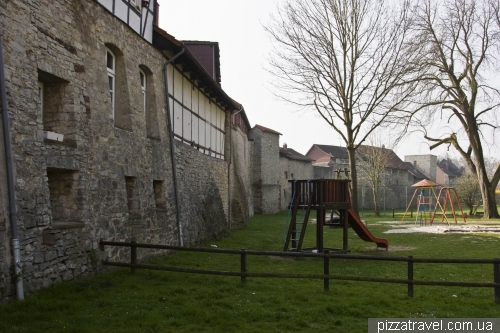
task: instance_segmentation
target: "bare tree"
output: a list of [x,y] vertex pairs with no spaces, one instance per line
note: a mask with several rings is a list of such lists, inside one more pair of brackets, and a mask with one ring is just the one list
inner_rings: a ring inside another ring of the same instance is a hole
[[402,119],[397,115],[404,107],[404,102],[416,90],[408,84],[411,72],[408,64],[413,60],[407,52],[405,41],[408,32],[407,28],[408,4],[406,0],[395,2],[399,7],[389,7],[388,1],[370,0],[286,0],[266,29],[274,42],[274,50],[270,60],[270,71],[276,79],[273,83],[277,89],[277,95],[289,102],[316,111],[342,138],[348,151],[351,174],[351,193],[353,208],[357,211],[358,201],[355,151],[375,129],[381,126],[392,129],[396,136],[395,124]]
[[[426,0],[418,2],[414,10],[415,33],[414,44],[425,57],[418,64],[421,68],[426,67],[426,74],[421,77],[426,92],[418,101],[421,107],[427,110],[423,129],[425,138],[432,142],[431,149],[446,144],[453,146],[464,159],[469,170],[477,177],[481,191],[485,218],[499,217],[496,205],[494,190],[500,178],[500,168],[496,169],[492,177],[488,177],[483,149],[498,128],[495,114],[500,102],[500,91],[492,86],[491,73],[498,73],[499,36],[499,28],[498,19],[491,1],[469,0]],[[439,128],[432,130],[432,123],[439,124]]]
[[359,146],[357,150],[359,179],[369,184],[372,190],[372,194],[374,203],[374,212],[376,216],[380,216],[380,200],[379,195],[381,186],[383,186],[385,179],[384,174],[394,153],[391,149],[386,148],[383,144],[380,148],[380,142],[370,141],[370,145],[365,145]]

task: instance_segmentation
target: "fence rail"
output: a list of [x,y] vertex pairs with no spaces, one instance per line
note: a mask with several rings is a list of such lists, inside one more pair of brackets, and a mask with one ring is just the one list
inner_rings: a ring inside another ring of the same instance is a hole
[[[471,287],[493,288],[495,301],[500,304],[500,259],[457,259],[435,258],[393,257],[385,257],[370,255],[355,255],[332,253],[327,250],[323,253],[283,252],[273,251],[235,250],[208,248],[192,248],[176,246],[127,242],[119,242],[100,240],[100,250],[104,252],[105,246],[129,247],[131,255],[130,262],[114,262],[106,260],[102,261],[103,265],[110,266],[131,268],[131,273],[135,273],[137,269],[145,269],[189,273],[240,277],[242,283],[246,283],[247,277],[284,278],[322,279],[324,283],[324,290],[328,292],[330,280],[339,280],[406,284],[408,289],[408,296],[413,298],[414,285],[454,286]],[[137,248],[207,253],[240,255],[240,271],[223,271],[151,265],[137,263]],[[426,263],[433,264],[437,263],[460,264],[493,264],[493,282],[434,281],[428,280],[414,280],[414,263]],[[323,258],[323,274],[315,273],[303,274],[279,273],[247,272],[247,255],[264,256]],[[387,261],[407,263],[407,279],[341,275],[330,275],[330,259]]]

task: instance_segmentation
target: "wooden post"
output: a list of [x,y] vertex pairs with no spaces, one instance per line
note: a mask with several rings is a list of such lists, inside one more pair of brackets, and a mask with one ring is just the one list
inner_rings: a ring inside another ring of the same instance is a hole
[[[137,263],[137,252],[136,241],[131,241],[131,265],[136,265]],[[135,274],[136,270],[136,267],[131,267],[131,273],[134,274]]]
[[[493,265],[494,271],[494,283],[500,283],[500,260],[499,258],[495,258],[495,261]],[[500,287],[494,287],[495,302],[498,304],[500,304]]]
[[394,219],[395,215],[395,210],[393,207],[392,212],[392,216]]
[[408,259],[408,296],[412,298],[413,298],[413,287],[414,289],[413,280],[413,256],[409,256]]
[[326,213],[324,205],[324,199],[325,183],[321,181],[317,183],[318,187],[318,203],[319,208],[317,210],[316,241],[316,245],[318,253],[322,253],[324,249],[323,238],[323,231],[325,220],[325,215]]
[[241,249],[241,283],[244,284],[246,283],[247,263],[246,262],[246,249]]
[[[324,258],[324,276],[325,274],[324,283],[324,291],[329,291],[329,284],[330,280],[327,276],[331,273],[330,272],[329,266],[330,258],[326,256]],[[324,252],[325,256],[329,254],[329,250],[325,248]]]
[[348,230],[349,226],[348,217],[348,210],[344,209],[343,209],[341,210],[340,210],[342,222],[343,222],[343,250],[348,251]]

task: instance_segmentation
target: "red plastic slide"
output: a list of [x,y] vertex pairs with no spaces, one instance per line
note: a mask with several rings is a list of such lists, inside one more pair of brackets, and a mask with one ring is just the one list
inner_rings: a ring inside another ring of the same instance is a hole
[[371,233],[366,227],[361,220],[354,210],[348,208],[348,222],[352,228],[362,240],[370,242],[375,242],[377,245],[377,247],[381,247],[386,249],[386,252],[388,249],[388,243],[386,239],[378,238],[374,237]]

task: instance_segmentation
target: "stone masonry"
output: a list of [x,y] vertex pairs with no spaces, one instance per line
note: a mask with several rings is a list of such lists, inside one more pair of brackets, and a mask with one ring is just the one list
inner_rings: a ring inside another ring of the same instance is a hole
[[[168,129],[164,106],[164,91],[162,67],[166,60],[163,54],[95,1],[65,0],[0,0],[0,17],[4,32],[5,71],[13,150],[17,207],[25,291],[30,293],[58,282],[72,279],[98,271],[102,257],[127,258],[127,248],[108,248],[103,253],[97,248],[100,239],[177,245],[179,241],[175,205]],[[228,190],[228,162],[205,155],[183,143],[175,142],[178,168],[181,219],[185,244],[195,244],[227,234]],[[14,293],[10,271],[12,266],[9,224],[6,220],[6,193],[3,181],[0,202],[4,211],[0,214],[0,301],[12,297]],[[124,97],[117,101],[113,119],[109,84],[106,72],[106,48],[111,49],[117,58],[116,95]],[[148,75],[148,109],[144,114],[138,68]],[[44,130],[64,134],[63,142],[44,139]],[[139,250],[139,256],[153,255]],[[3,168],[0,174],[2,182],[5,177]]]

